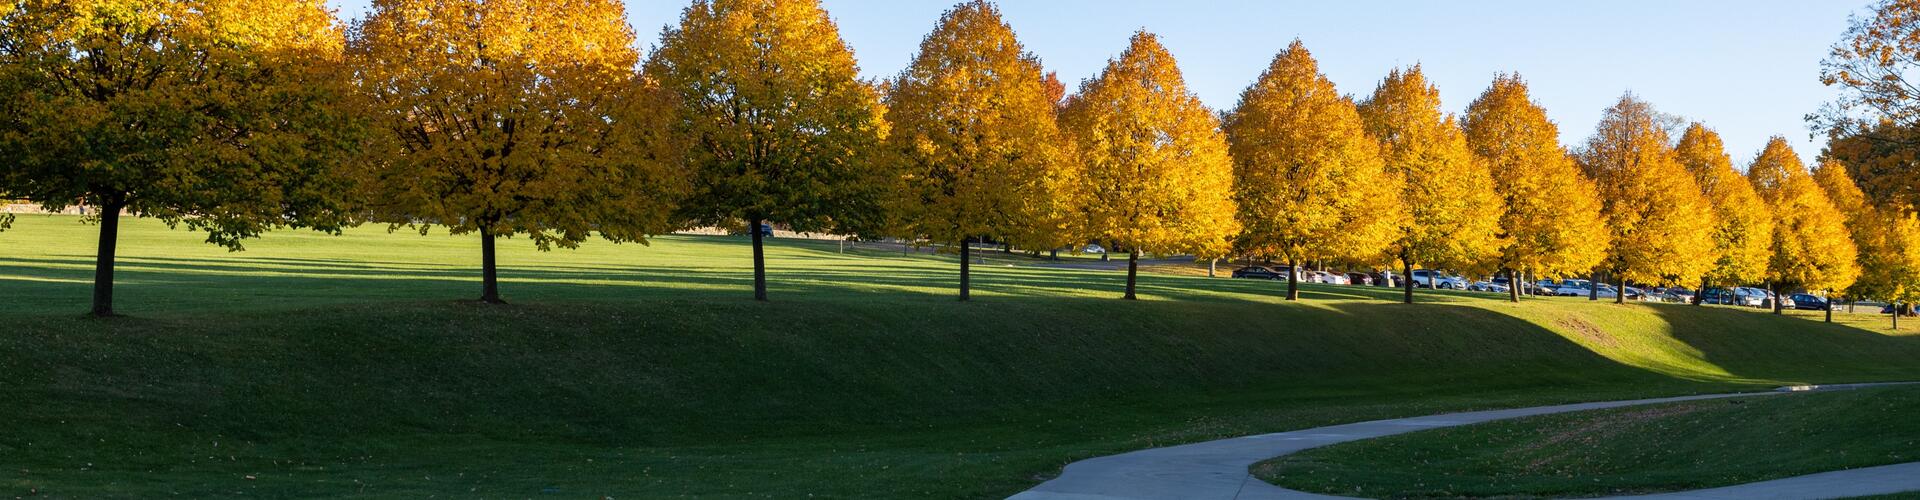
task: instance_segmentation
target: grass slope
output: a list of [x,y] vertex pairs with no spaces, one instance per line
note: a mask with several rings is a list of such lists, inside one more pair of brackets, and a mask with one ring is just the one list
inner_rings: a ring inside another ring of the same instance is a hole
[[1690,402],[1553,415],[1421,432],[1325,447],[1264,462],[1253,468],[1262,479],[1302,491],[1381,498],[1524,498],[1637,494],[1717,487],[1837,470],[1920,461],[1920,386],[1901,386],[1839,392],[1767,396]]
[[233,254],[146,220],[126,224],[117,294],[122,319],[85,320],[94,228],[69,217],[28,216],[0,236],[0,402],[0,484],[10,493],[60,496],[527,496],[537,494],[640,496],[994,497],[1028,488],[1074,459],[1187,441],[1442,411],[1742,389],[1790,383],[1920,379],[1920,336],[1882,331],[1881,319],[1862,314],[1837,325],[1731,309],[1535,300],[1510,305],[1491,295],[1422,292],[1423,305],[1395,304],[1392,289],[1306,286],[1300,304],[1277,299],[1284,284],[1170,275],[1143,275],[1141,302],[1115,301],[1125,276],[1113,271],[1050,268],[1038,261],[992,253],[977,269],[975,303],[952,301],[952,257],[863,248],[840,254],[835,244],[778,239],[768,251],[774,303],[751,302],[747,249],[740,238],[673,236],[646,246],[589,242],[580,249],[540,253],[518,239],[502,245],[504,307],[478,306],[475,239],[361,228],[339,237],[303,232],[274,233]]

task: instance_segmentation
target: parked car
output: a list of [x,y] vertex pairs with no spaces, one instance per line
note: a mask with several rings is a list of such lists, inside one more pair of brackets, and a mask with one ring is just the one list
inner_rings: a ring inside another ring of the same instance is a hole
[[1664,301],[1678,303],[1691,303],[1695,296],[1694,292],[1683,287],[1668,287],[1656,292]]
[[1345,273],[1338,273],[1323,271],[1315,271],[1321,277],[1319,283],[1341,285],[1347,285],[1351,284]]
[[1380,271],[1372,274],[1375,286],[1399,288],[1405,286],[1405,276],[1393,274],[1391,271]]
[[1082,249],[1082,253],[1093,254],[1103,254],[1107,252],[1100,244],[1088,244]]
[[1282,280],[1287,278],[1282,272],[1266,267],[1259,266],[1250,266],[1237,269],[1231,272],[1231,277],[1235,278]]
[[1348,272],[1344,274],[1347,277],[1349,284],[1367,286],[1375,285],[1375,279],[1370,275],[1366,273],[1356,272]]
[[1746,307],[1767,307],[1771,304],[1766,290],[1749,287],[1735,287],[1730,289],[1720,288],[1711,289],[1707,291],[1703,302],[1711,304],[1732,305]]
[[1827,299],[1814,295],[1803,293],[1791,295],[1789,299],[1793,305],[1793,308],[1799,310],[1825,310],[1829,308],[1831,303]]
[[1440,270],[1413,270],[1411,279],[1416,287],[1463,290],[1469,286],[1469,282],[1463,278],[1448,275]]
[[1507,293],[1511,290],[1507,285],[1486,281],[1481,281],[1470,284],[1466,290],[1473,291],[1493,292],[1502,293]]

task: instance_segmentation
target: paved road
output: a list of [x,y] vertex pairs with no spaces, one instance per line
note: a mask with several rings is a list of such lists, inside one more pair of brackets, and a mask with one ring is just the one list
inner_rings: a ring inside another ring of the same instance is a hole
[[[1318,499],[1339,498],[1284,489],[1252,477],[1247,470],[1254,463],[1315,447],[1423,430],[1546,414],[1650,404],[1822,390],[1838,390],[1885,384],[1855,384],[1786,388],[1774,392],[1690,396],[1459,413],[1355,423],[1165,447],[1089,459],[1069,464],[1060,476],[1012,497],[1016,500],[1183,499]],[[1829,498],[1920,491],[1920,463],[1832,472],[1730,487],[1634,498],[1687,499],[1796,499]]]

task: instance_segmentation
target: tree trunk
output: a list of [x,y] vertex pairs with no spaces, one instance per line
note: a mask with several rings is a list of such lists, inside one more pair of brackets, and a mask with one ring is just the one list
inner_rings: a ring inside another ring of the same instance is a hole
[[112,202],[101,207],[100,220],[100,230],[96,258],[96,268],[91,315],[95,317],[110,317],[115,315],[113,311],[113,286],[117,241],[118,222],[125,203],[119,202]]
[[1772,303],[1772,312],[1777,315],[1783,314],[1783,309],[1782,305],[1783,301],[1776,290],[1775,283],[1771,281],[1767,281],[1767,289],[1770,294],[1770,299]]
[[1704,296],[1708,288],[1708,280],[1703,277],[1698,288],[1691,301],[1692,305],[1702,305],[1704,302]]
[[1596,270],[1591,273],[1589,283],[1589,301],[1598,301],[1597,295],[1598,285],[1602,283],[1599,271]]
[[1517,304],[1520,300],[1522,286],[1520,276],[1518,271],[1514,269],[1508,269],[1509,284],[1510,292],[1510,301]]
[[754,272],[754,300],[759,301],[768,301],[765,271],[762,229],[764,221],[756,217],[751,222],[750,230],[752,245],[752,256]]
[[960,272],[959,301],[970,301],[970,244],[968,238],[962,238],[960,246]]
[[1293,301],[1297,301],[1299,297],[1298,289],[1297,285],[1299,273],[1299,269],[1295,266],[1293,261],[1289,260],[1288,288],[1287,289],[1286,300]]
[[1412,267],[1410,259],[1403,259],[1404,282],[1403,291],[1403,302],[1406,304],[1414,304],[1414,282],[1412,274]]
[[1002,253],[1011,254],[1013,249],[1010,242],[1002,242]]
[[1901,314],[1900,306],[1897,300],[1888,306],[1892,313],[1892,330],[1899,330],[1898,319]]
[[489,229],[483,227],[480,231],[482,247],[483,269],[483,292],[479,301],[490,304],[505,304],[499,294],[497,278],[496,238]]
[[1624,304],[1627,293],[1624,277],[1624,273],[1623,273],[1615,277],[1616,285],[1616,295],[1615,300],[1616,304]]
[[1049,251],[1049,260],[1059,260],[1058,254],[1059,250],[1057,248]]
[[1827,323],[1832,323],[1832,311],[1833,307],[1832,300],[1833,295],[1830,289],[1828,290],[1827,297],[1825,297],[1826,302],[1824,303],[1825,315],[1824,321]]
[[1219,259],[1215,258],[1216,259],[1209,259],[1208,264],[1208,277],[1213,278],[1217,277],[1217,263]]
[[1128,262],[1126,286],[1125,294],[1123,299],[1128,300],[1136,300],[1137,263],[1139,255],[1138,250],[1129,249],[1128,254]]

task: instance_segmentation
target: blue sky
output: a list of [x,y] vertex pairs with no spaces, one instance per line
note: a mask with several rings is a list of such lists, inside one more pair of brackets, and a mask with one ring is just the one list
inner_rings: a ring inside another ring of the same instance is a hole
[[[1365,96],[1392,67],[1421,63],[1441,91],[1447,109],[1457,112],[1482,91],[1497,72],[1518,72],[1528,79],[1535,96],[1561,126],[1563,141],[1571,146],[1585,141],[1603,109],[1630,89],[1664,111],[1705,123],[1723,133],[1735,163],[1744,167],[1772,135],[1786,136],[1809,161],[1824,142],[1812,140],[1803,117],[1835,94],[1818,82],[1818,63],[1847,26],[1847,15],[1865,10],[1868,0],[1621,0],[1605,2],[1286,1],[1002,0],[999,4],[1026,46],[1071,85],[1094,75],[1141,27],[1158,34],[1179,60],[1192,90],[1213,108],[1232,108],[1240,93],[1291,39],[1301,38],[1342,92]],[[909,62],[921,39],[952,0],[824,0],[868,77],[892,76]],[[685,0],[627,0],[628,15],[644,51],[656,44],[662,27],[677,21]],[[327,0],[347,19],[363,15],[368,0]]]

